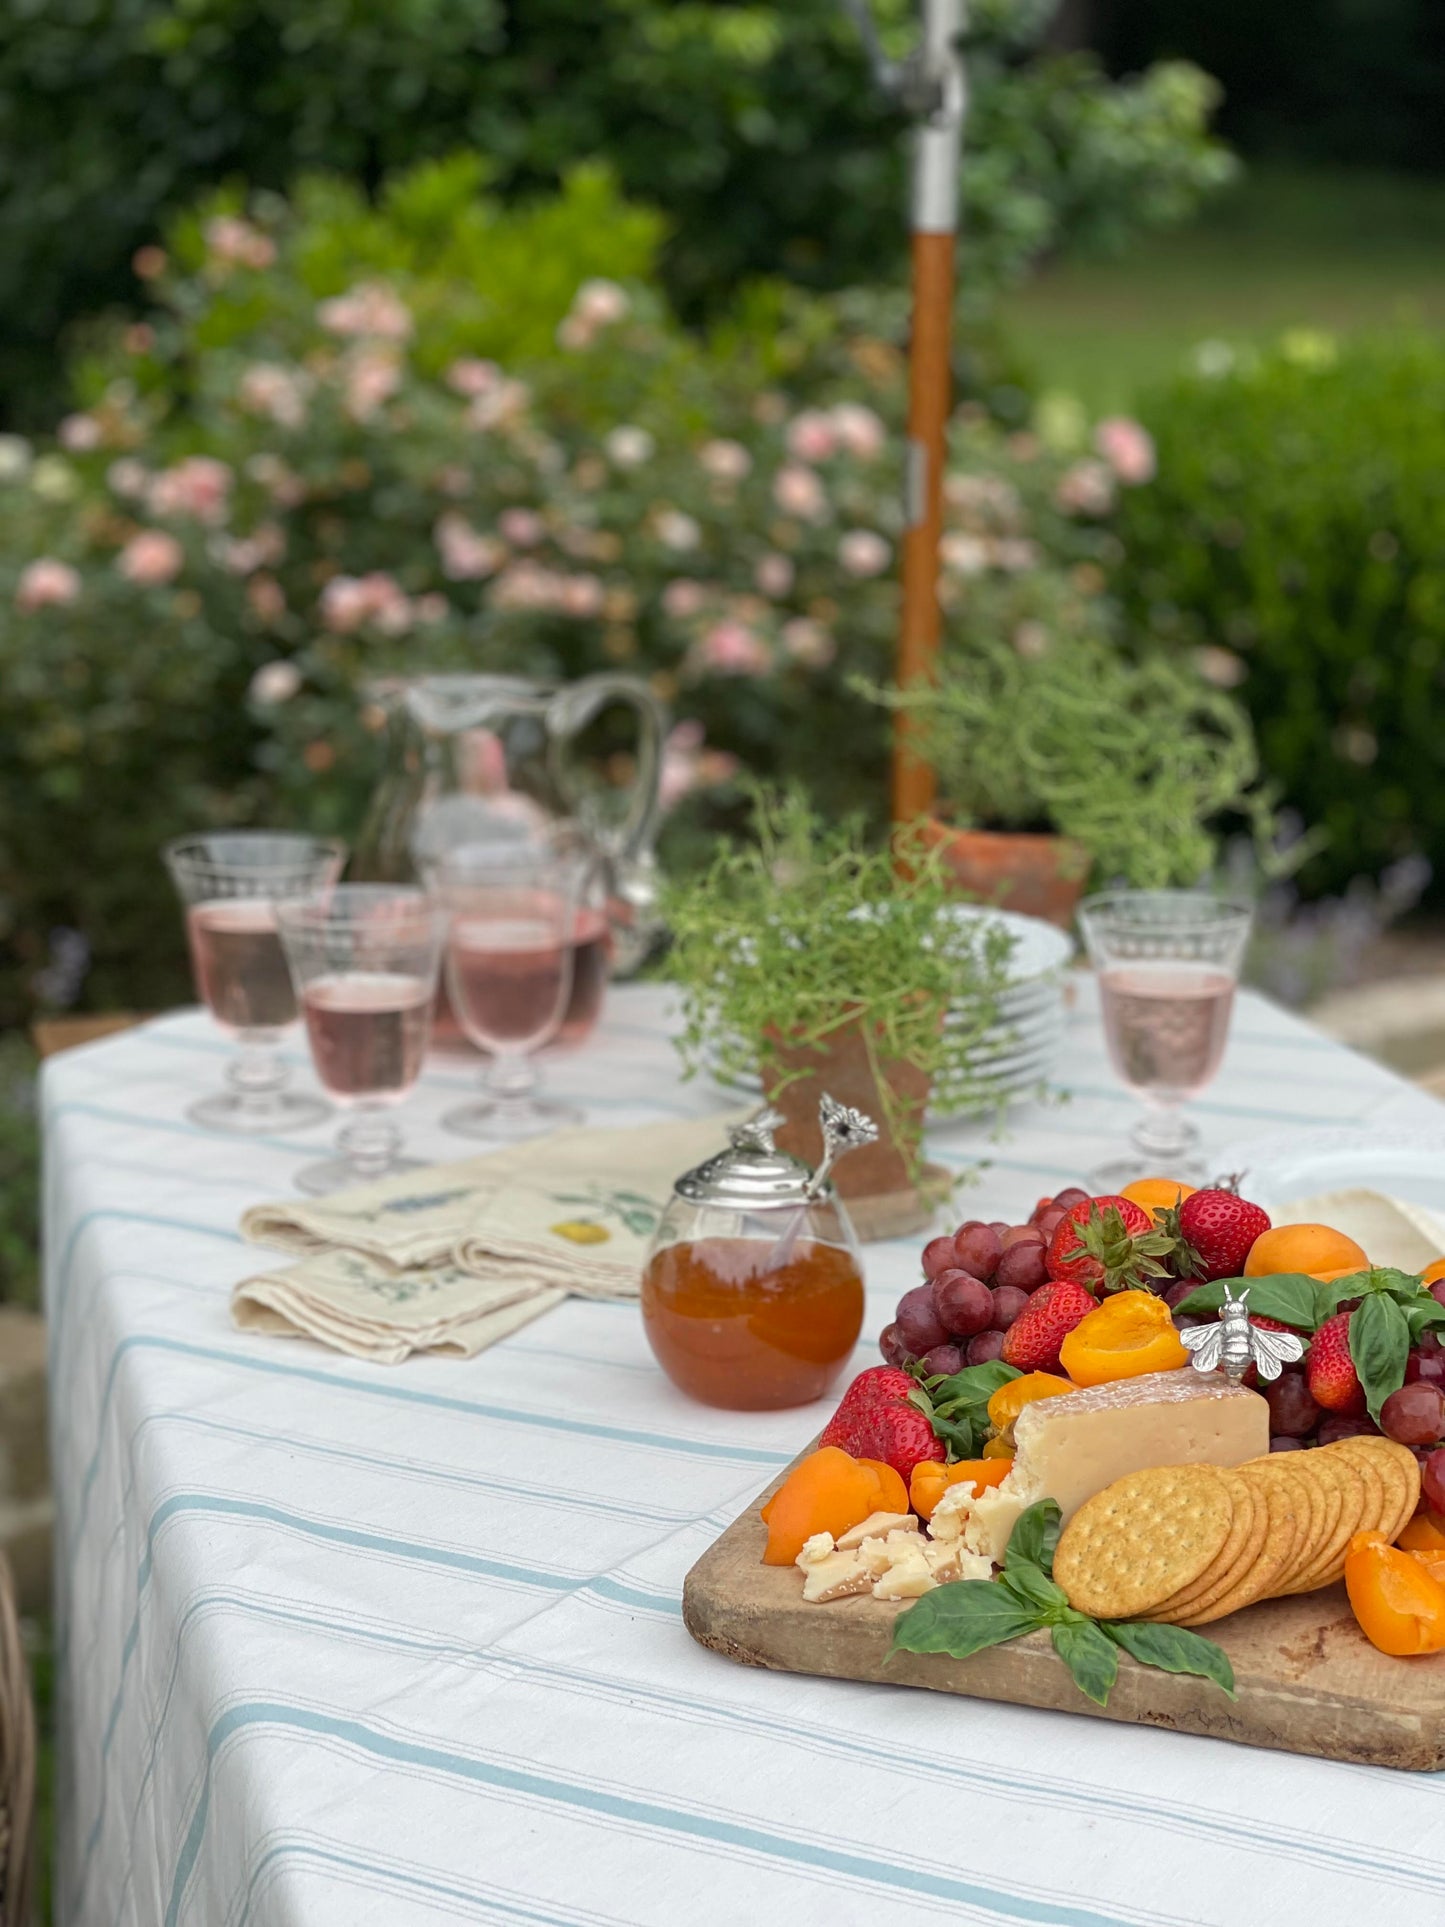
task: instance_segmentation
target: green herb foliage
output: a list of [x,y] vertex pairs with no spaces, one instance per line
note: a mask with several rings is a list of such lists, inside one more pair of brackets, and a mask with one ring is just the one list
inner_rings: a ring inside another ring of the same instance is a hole
[[949,1377],[925,1378],[912,1400],[928,1416],[936,1436],[945,1443],[951,1460],[976,1458],[989,1431],[988,1402],[995,1391],[1021,1374],[1017,1369],[999,1360],[968,1367]]
[[891,1651],[943,1653],[958,1659],[1038,1630],[1048,1629],[1055,1649],[1081,1691],[1098,1705],[1106,1705],[1118,1672],[1117,1648],[1141,1663],[1169,1672],[1194,1674],[1211,1680],[1233,1699],[1234,1677],[1227,1655],[1213,1642],[1179,1626],[1095,1620],[1071,1607],[1066,1594],[1052,1577],[1053,1556],[1060,1530],[1061,1512],[1055,1500],[1043,1500],[1028,1508],[1017,1520],[1006,1551],[1004,1568],[994,1580],[954,1582],[925,1594],[895,1622]]
[[[892,1061],[924,1071],[955,1108],[989,1106],[993,1097],[970,1071],[969,1054],[993,1021],[1012,939],[989,919],[965,923],[956,918],[957,898],[941,858],[906,831],[889,847],[872,847],[857,819],[829,827],[799,791],[755,794],[751,840],[725,844],[705,871],[666,890],[663,909],[674,935],[667,973],[683,987],[684,1028],[677,1044],[689,1076],[705,1068],[739,1080],[759,1073],[774,1091],[810,1073],[789,1060],[799,1049],[822,1060],[835,1033],[859,1021],[875,1073]],[[905,1148],[917,1147],[923,1118],[904,1111],[880,1076],[887,1124]]]

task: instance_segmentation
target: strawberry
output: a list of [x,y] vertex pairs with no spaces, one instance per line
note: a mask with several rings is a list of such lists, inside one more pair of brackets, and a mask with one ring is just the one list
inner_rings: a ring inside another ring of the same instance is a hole
[[1101,1286],[1108,1291],[1131,1287],[1150,1289],[1152,1279],[1168,1275],[1160,1259],[1174,1248],[1174,1238],[1156,1229],[1150,1213],[1122,1196],[1101,1196],[1074,1204],[1056,1227],[1045,1258],[1050,1279],[1071,1282],[1094,1291]]
[[1179,1240],[1174,1263],[1181,1277],[1198,1277],[1207,1281],[1241,1276],[1250,1250],[1257,1238],[1272,1227],[1270,1218],[1262,1208],[1241,1198],[1234,1190],[1223,1185],[1196,1191],[1176,1208],[1165,1212],[1160,1222]]
[[906,1371],[888,1366],[877,1366],[866,1369],[857,1375],[843,1394],[835,1413],[835,1417],[878,1402],[906,1402],[917,1387],[918,1381]]
[[1352,1312],[1337,1312],[1322,1324],[1312,1337],[1306,1368],[1308,1388],[1316,1403],[1330,1412],[1350,1417],[1362,1416],[1368,1407],[1349,1348],[1349,1329]]
[[1004,1362],[1024,1372],[1060,1371],[1060,1348],[1064,1339],[1098,1303],[1084,1285],[1068,1280],[1056,1280],[1035,1289],[1023,1311],[1005,1333],[1001,1355]]
[[[907,1483],[920,1459],[944,1459],[944,1440],[935,1437],[928,1413],[898,1397],[870,1397],[866,1394],[849,1405],[858,1382],[854,1380],[819,1440],[819,1445],[838,1445],[857,1459],[882,1459]],[[903,1379],[910,1394],[920,1388],[905,1372],[884,1372],[884,1376]]]

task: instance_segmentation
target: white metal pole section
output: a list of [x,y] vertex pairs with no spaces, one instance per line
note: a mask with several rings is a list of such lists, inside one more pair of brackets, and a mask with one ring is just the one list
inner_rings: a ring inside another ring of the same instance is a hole
[[[899,686],[932,679],[942,626],[937,593],[947,421],[951,410],[951,340],[961,157],[967,97],[961,41],[966,22],[966,0],[922,0],[922,41],[916,57],[898,72],[896,90],[916,116],[911,203],[912,303],[902,612],[897,660]],[[935,793],[934,773],[911,746],[909,717],[900,714],[895,721],[892,798],[894,820],[908,822],[929,808]]]

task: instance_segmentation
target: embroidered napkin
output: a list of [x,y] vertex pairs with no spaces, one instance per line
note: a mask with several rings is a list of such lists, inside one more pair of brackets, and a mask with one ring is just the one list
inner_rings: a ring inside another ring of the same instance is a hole
[[303,1262],[246,1279],[233,1290],[232,1315],[241,1328],[317,1339],[354,1355],[392,1364],[421,1349],[472,1355],[572,1295],[612,1298],[636,1296],[648,1243],[676,1176],[724,1145],[728,1126],[748,1113],[736,1112],[627,1130],[573,1130],[315,1200],[291,1199],[248,1209],[240,1226],[249,1239],[303,1255]]

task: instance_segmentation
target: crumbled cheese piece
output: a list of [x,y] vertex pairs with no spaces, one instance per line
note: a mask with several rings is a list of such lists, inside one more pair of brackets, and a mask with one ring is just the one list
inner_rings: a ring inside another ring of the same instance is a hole
[[914,1514],[880,1511],[873,1514],[841,1535],[837,1540],[837,1546],[842,1549],[856,1548],[866,1539],[883,1536],[898,1530],[916,1531],[918,1522]]
[[1001,1566],[1014,1525],[1024,1510],[1046,1494],[1036,1475],[1020,1467],[1018,1462],[997,1487],[982,1492],[974,1503],[964,1534],[964,1544],[969,1552],[986,1557]]
[[891,1556],[886,1540],[882,1538],[872,1538],[864,1541],[857,1550],[857,1555],[872,1575],[876,1576],[886,1571],[891,1563]]
[[930,1533],[935,1541],[945,1542],[961,1539],[976,1496],[976,1487],[972,1480],[958,1482],[948,1487],[936,1505],[929,1523]]
[[825,1532],[821,1532],[808,1537],[794,1563],[805,1569],[820,1562],[829,1556],[835,1550],[835,1544],[832,1534]]
[[938,1584],[930,1568],[926,1552],[921,1549],[906,1555],[891,1563],[887,1571],[873,1582],[872,1590],[874,1597],[887,1600],[895,1600],[915,1598],[932,1589]]
[[968,1579],[990,1579],[993,1569],[991,1562],[985,1557],[967,1552],[959,1540],[930,1544],[924,1552],[931,1572],[939,1583]]
[[873,1584],[873,1576],[855,1551],[835,1551],[805,1567],[804,1600],[810,1603],[823,1603],[868,1592]]

